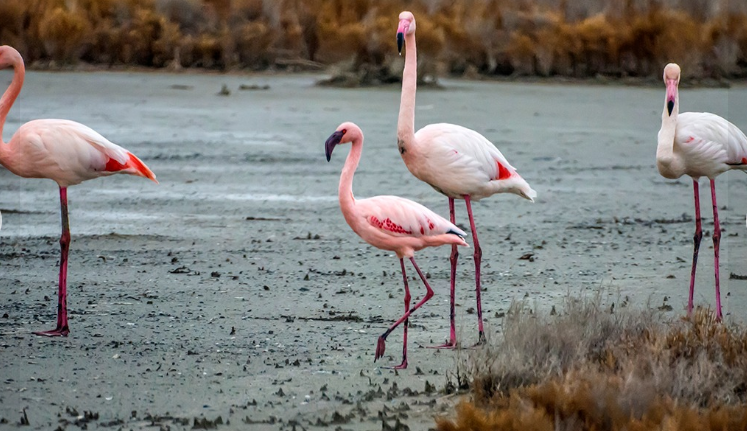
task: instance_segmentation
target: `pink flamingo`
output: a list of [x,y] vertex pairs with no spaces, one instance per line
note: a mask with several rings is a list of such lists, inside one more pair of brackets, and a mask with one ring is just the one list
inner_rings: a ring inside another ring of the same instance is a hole
[[[478,344],[484,342],[484,334],[480,293],[480,271],[482,254],[472,212],[471,202],[499,193],[513,193],[531,201],[536,197],[536,193],[508,162],[499,150],[478,132],[457,125],[442,123],[425,126],[415,133],[414,122],[417,78],[417,61],[415,31],[416,23],[412,13],[405,11],[400,14],[397,35],[398,50],[400,54],[404,43],[406,52],[397,134],[399,151],[409,171],[416,177],[448,197],[451,223],[455,222],[454,199],[465,199],[472,235],[474,239],[474,257],[476,273],[476,296],[479,333]],[[451,256],[450,307],[450,334],[448,342],[435,348],[453,348],[457,346],[455,327],[455,284],[458,253],[456,246],[452,246]]]
[[25,74],[24,62],[19,52],[9,46],[0,46],[0,70],[13,67],[14,73],[12,81],[0,100],[0,164],[16,175],[27,178],[47,178],[56,181],[59,186],[61,209],[62,235],[60,240],[61,250],[59,277],[57,327],[53,330],[34,333],[45,336],[67,336],[69,332],[67,313],[66,287],[68,252],[71,239],[68,220],[67,187],[94,178],[120,173],[145,177],[157,182],[154,174],[145,164],[132,154],[111,142],[87,126],[67,120],[37,120],[26,123],[19,128],[7,144],[2,141],[2,132],[9,110],[21,91]]
[[747,171],[747,136],[733,124],[721,117],[710,113],[702,113],[688,112],[680,114],[678,89],[681,73],[680,67],[676,64],[671,63],[665,66],[663,76],[666,87],[665,105],[662,116],[662,125],[658,135],[658,143],[656,156],[658,171],[664,178],[675,179],[688,174],[693,180],[696,220],[696,227],[687,312],[691,314],[693,307],[694,285],[699,247],[702,236],[698,181],[701,176],[709,177],[710,182],[714,221],[714,229],[713,233],[717,319],[721,320],[722,314],[719,279],[719,247],[721,232],[718,215],[715,186],[715,177],[729,170],[737,169]]
[[[463,237],[467,234],[440,216],[416,202],[395,196],[379,196],[358,200],[353,196],[352,187],[353,177],[361,157],[363,142],[363,133],[357,125],[347,122],[340,125],[324,144],[328,162],[336,145],[352,142],[352,147],[342,171],[339,187],[339,199],[342,212],[347,223],[363,240],[377,248],[395,252],[400,261],[405,291],[405,314],[379,337],[375,355],[375,361],[384,355],[386,338],[399,324],[404,323],[403,359],[401,364],[392,368],[401,369],[407,368],[407,333],[409,316],[433,296],[433,291],[414,259],[414,252],[424,248],[448,244],[468,246]],[[426,287],[427,293],[423,299],[410,310],[410,295],[404,261],[405,256],[409,259]]]

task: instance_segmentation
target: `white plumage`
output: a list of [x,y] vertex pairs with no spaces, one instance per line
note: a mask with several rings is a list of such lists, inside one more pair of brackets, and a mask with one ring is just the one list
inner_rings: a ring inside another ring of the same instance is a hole
[[714,223],[713,236],[716,301],[716,316],[719,320],[723,317],[720,296],[719,265],[719,247],[721,235],[716,197],[715,178],[726,171],[735,169],[747,171],[747,136],[733,124],[721,117],[710,113],[679,113],[679,99],[678,86],[681,74],[680,66],[670,63],[665,67],[663,77],[666,87],[665,105],[662,114],[662,124],[659,132],[656,156],[657,167],[661,175],[667,178],[674,179],[687,175],[693,178],[696,231],[694,237],[694,248],[687,310],[689,315],[693,310],[694,287],[698,253],[702,235],[698,178],[708,176],[710,183]]
[[517,174],[516,170],[493,144],[478,132],[458,125],[443,123],[426,125],[415,133],[414,140],[407,145],[406,152],[402,155],[410,172],[419,179],[427,183],[441,193],[451,198],[461,199],[467,194],[474,202],[497,193],[514,193],[533,201],[537,193]]

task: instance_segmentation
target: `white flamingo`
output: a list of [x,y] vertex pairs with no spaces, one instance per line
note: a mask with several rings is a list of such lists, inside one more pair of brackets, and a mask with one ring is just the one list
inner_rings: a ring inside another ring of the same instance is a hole
[[[475,277],[478,326],[478,345],[484,341],[484,334],[480,293],[480,270],[482,254],[473,217],[471,203],[498,193],[512,193],[533,201],[537,194],[492,143],[476,131],[457,125],[442,123],[425,126],[415,133],[414,122],[417,76],[417,61],[415,31],[416,23],[412,12],[400,12],[397,33],[398,48],[400,52],[405,44],[406,54],[397,132],[399,152],[409,170],[414,176],[430,185],[437,191],[449,197],[450,222],[455,223],[454,199],[465,199],[474,245]],[[457,345],[455,329],[455,283],[458,252],[453,245],[450,258],[451,265],[450,300],[450,340],[437,348],[453,348]]]
[[722,318],[719,278],[719,247],[721,232],[718,215],[715,186],[715,178],[726,171],[735,169],[747,171],[747,136],[733,124],[722,117],[709,113],[679,112],[679,101],[678,86],[681,74],[680,66],[671,62],[664,69],[663,77],[666,87],[665,105],[662,115],[662,124],[658,136],[658,143],[656,157],[658,170],[663,177],[673,179],[686,175],[691,176],[693,180],[696,220],[696,227],[687,312],[691,314],[693,307],[694,287],[698,253],[702,236],[698,181],[701,176],[709,177],[710,182],[714,221],[714,230],[713,234],[717,320]]
[[0,70],[10,67],[14,69],[13,81],[0,99],[0,164],[16,175],[27,178],[46,178],[54,180],[59,186],[61,210],[62,233],[60,241],[61,251],[59,278],[57,327],[52,330],[34,333],[45,336],[67,336],[69,332],[66,296],[68,251],[71,239],[68,220],[67,187],[89,179],[121,173],[145,177],[157,182],[154,174],[143,162],[123,148],[112,143],[89,127],[73,121],[48,119],[31,121],[21,126],[6,145],[2,140],[2,130],[11,106],[21,91],[25,74],[25,69],[22,56],[11,46],[0,46]]

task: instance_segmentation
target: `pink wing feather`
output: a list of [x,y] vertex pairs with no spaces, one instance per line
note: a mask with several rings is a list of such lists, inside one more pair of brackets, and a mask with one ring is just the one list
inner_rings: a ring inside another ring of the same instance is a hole
[[466,233],[439,215],[420,204],[410,200],[394,196],[378,196],[356,201],[356,205],[360,213],[370,225],[392,236],[411,236],[416,237],[440,235],[449,233],[464,237],[468,235]]

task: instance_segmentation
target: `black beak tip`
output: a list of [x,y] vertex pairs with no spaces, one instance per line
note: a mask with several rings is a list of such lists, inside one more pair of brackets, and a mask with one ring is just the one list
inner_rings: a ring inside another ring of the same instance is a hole
[[402,32],[398,32],[397,35],[397,42],[398,52],[401,54],[404,43],[404,35]]
[[329,137],[325,143],[325,153],[328,163],[331,159],[331,156],[335,146],[340,143],[341,139],[344,134],[340,131],[337,131]]
[[673,111],[674,105],[674,101],[671,100],[667,102],[667,109],[670,117]]

